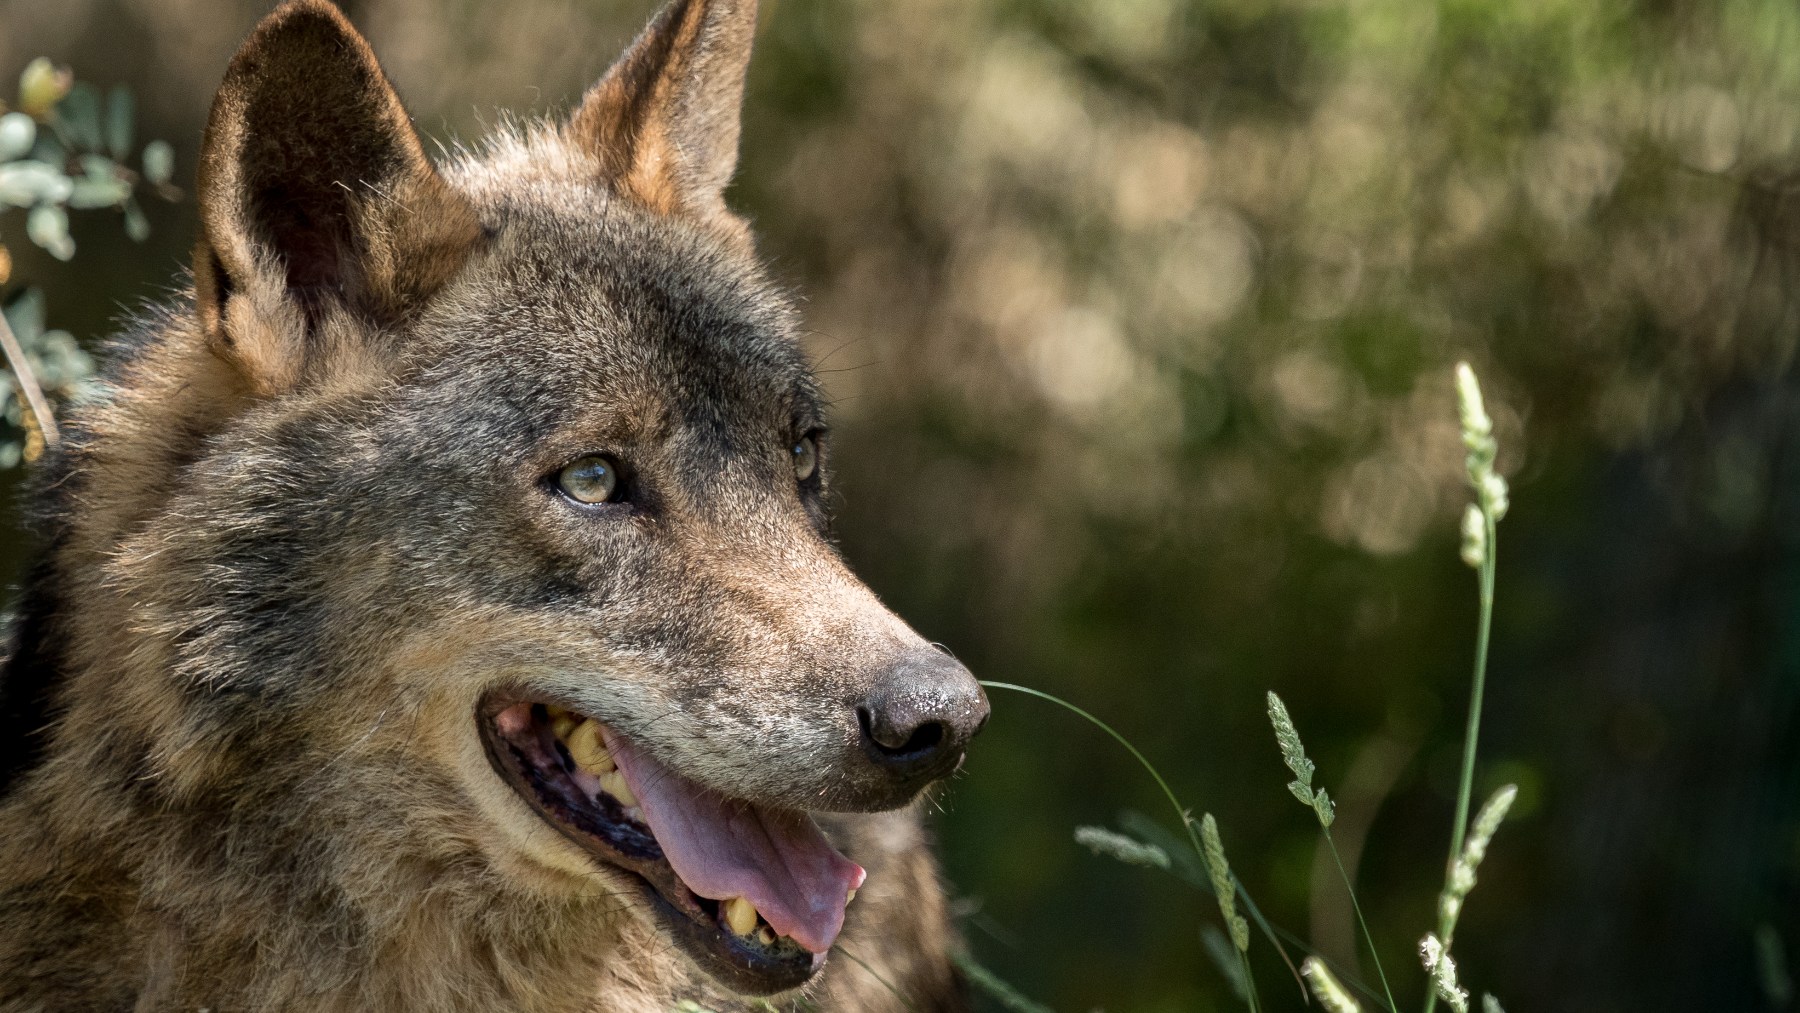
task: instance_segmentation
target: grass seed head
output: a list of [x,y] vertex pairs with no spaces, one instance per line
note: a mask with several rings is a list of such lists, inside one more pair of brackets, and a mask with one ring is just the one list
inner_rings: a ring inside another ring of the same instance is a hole
[[1098,855],[1110,857],[1126,864],[1168,870],[1171,866],[1170,858],[1162,848],[1098,826],[1080,826],[1074,832],[1075,840]]
[[1468,992],[1460,987],[1457,979],[1454,961],[1434,933],[1429,933],[1421,940],[1420,951],[1422,964],[1430,976],[1436,994],[1457,1013],[1469,1013]]
[[1248,924],[1236,911],[1233,881],[1214,817],[1208,812],[1202,819],[1202,837],[1208,871],[1222,917],[1228,928],[1233,944],[1240,953],[1247,953],[1249,942]]
[[1272,690],[1267,695],[1267,709],[1284,762],[1297,778],[1288,784],[1289,790],[1300,802],[1313,808],[1322,826],[1328,829],[1335,818],[1335,807],[1323,789],[1313,790],[1312,783],[1316,767],[1307,756],[1296,728],[1283,702]]
[[[1507,482],[1494,471],[1497,450],[1492,421],[1486,412],[1478,382],[1471,367],[1466,362],[1456,365],[1456,378],[1462,439],[1467,451],[1465,463],[1468,479],[1476,492],[1479,508],[1496,523],[1506,514],[1509,504],[1509,492]],[[1465,516],[1464,537],[1464,560],[1470,560],[1469,522]]]
[[1328,1013],[1361,1013],[1361,1007],[1318,957],[1308,957],[1303,961],[1300,971],[1305,977],[1315,997]]
[[1462,852],[1452,868],[1448,887],[1441,901],[1443,912],[1452,924],[1460,912],[1462,903],[1476,883],[1476,870],[1484,859],[1488,848],[1495,833],[1517,795],[1517,786],[1508,784],[1496,791],[1483,806],[1473,821]]
[[1462,539],[1460,552],[1462,560],[1471,568],[1479,568],[1486,557],[1486,526],[1484,516],[1477,504],[1471,503],[1466,506],[1462,522]]
[[1471,436],[1477,437],[1492,436],[1492,422],[1485,409],[1482,395],[1477,378],[1471,366],[1465,361],[1457,364],[1455,368],[1459,412],[1462,430],[1466,440]]

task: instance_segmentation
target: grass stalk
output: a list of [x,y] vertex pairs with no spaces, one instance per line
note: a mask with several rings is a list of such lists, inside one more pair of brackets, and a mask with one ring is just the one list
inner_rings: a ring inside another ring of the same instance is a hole
[[[1478,630],[1456,806],[1445,876],[1447,893],[1463,848],[1469,820],[1493,614],[1497,549],[1497,524],[1508,508],[1507,484],[1494,470],[1497,446],[1475,374],[1466,363],[1458,364],[1456,380],[1463,442],[1468,452],[1466,467],[1475,496],[1465,515],[1463,559],[1477,569],[1479,597]],[[1437,937],[1447,955],[1459,908],[1440,902]],[[1428,990],[1424,1011],[1434,1013],[1437,1002],[1437,992]]]
[[[1471,699],[1468,714],[1451,847],[1447,861],[1447,868],[1452,867],[1462,851],[1472,799],[1474,772],[1485,687],[1485,681],[1495,593],[1495,558],[1497,525],[1491,514],[1484,511],[1486,549],[1479,574],[1480,604],[1476,651],[1473,669]],[[1442,937],[1448,947],[1450,940],[1448,925]]]
[[[1131,742],[1107,723],[1083,708],[1054,695],[1029,687],[1008,683],[982,680],[980,684],[989,689],[1003,689],[1021,693],[1053,703],[1076,714],[1106,733],[1127,750],[1151,776],[1175,811],[1196,854],[1205,862],[1206,852],[1196,829],[1196,822],[1182,805],[1158,770]],[[1233,876],[1236,896],[1243,900],[1246,910],[1264,933],[1292,974],[1305,999],[1307,994],[1304,979],[1239,881]],[[1246,959],[1243,963],[1246,986],[1252,1010],[1258,1009],[1255,984]]]
[[1388,1010],[1392,1013],[1399,1013],[1380,958],[1375,939],[1367,924],[1353,885],[1328,829],[1324,829],[1322,833],[1344,884],[1366,944],[1369,950],[1385,995]]

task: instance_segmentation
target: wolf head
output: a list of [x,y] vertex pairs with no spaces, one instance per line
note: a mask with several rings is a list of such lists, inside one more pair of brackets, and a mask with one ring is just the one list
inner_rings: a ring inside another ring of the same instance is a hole
[[84,592],[113,603],[77,632],[83,670],[114,672],[105,693],[70,694],[58,741],[107,727],[103,749],[168,811],[215,806],[246,853],[325,854],[318,835],[365,833],[395,852],[446,862],[503,892],[625,898],[712,974],[747,992],[801,983],[818,967],[864,874],[822,837],[808,813],[900,807],[956,766],[988,708],[970,673],[895,617],[847,568],[829,540],[830,443],[821,395],[798,343],[794,308],[759,266],[745,224],[725,207],[754,18],[751,0],[674,0],[564,122],[518,129],[435,168],[366,44],[324,0],[292,0],[265,20],[232,62],[211,114],[200,165],[194,303],[114,375],[112,401],[90,413],[71,453],[89,508],[63,549]]

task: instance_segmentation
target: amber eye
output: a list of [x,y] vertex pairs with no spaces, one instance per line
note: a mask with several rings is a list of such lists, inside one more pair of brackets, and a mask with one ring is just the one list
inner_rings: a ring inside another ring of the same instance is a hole
[[558,474],[557,481],[560,490],[573,500],[585,504],[600,504],[613,500],[619,491],[620,486],[617,463],[609,457],[601,455],[588,455],[580,458],[565,466]]
[[791,449],[795,474],[800,481],[804,482],[810,479],[816,474],[818,466],[818,452],[816,440],[813,436],[809,435],[801,438]]

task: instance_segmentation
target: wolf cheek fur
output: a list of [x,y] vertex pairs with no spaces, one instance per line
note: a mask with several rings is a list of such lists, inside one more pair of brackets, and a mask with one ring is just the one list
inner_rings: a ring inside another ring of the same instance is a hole
[[[70,420],[70,439],[38,480],[46,560],[34,570],[0,690],[0,720],[11,735],[0,813],[0,1009],[666,1010],[684,998],[718,1010],[748,1008],[744,994],[803,992],[822,1009],[960,1010],[943,895],[911,799],[955,766],[988,709],[975,681],[884,608],[844,565],[825,535],[828,450],[820,396],[795,338],[794,310],[757,264],[747,227],[725,207],[755,10],[749,2],[678,0],[665,9],[566,122],[521,127],[435,168],[365,43],[323,0],[295,0],[264,21],[230,65],[202,146],[193,300],[155,312],[121,340],[105,399]],[[562,476],[577,461],[587,470],[575,496]]]

